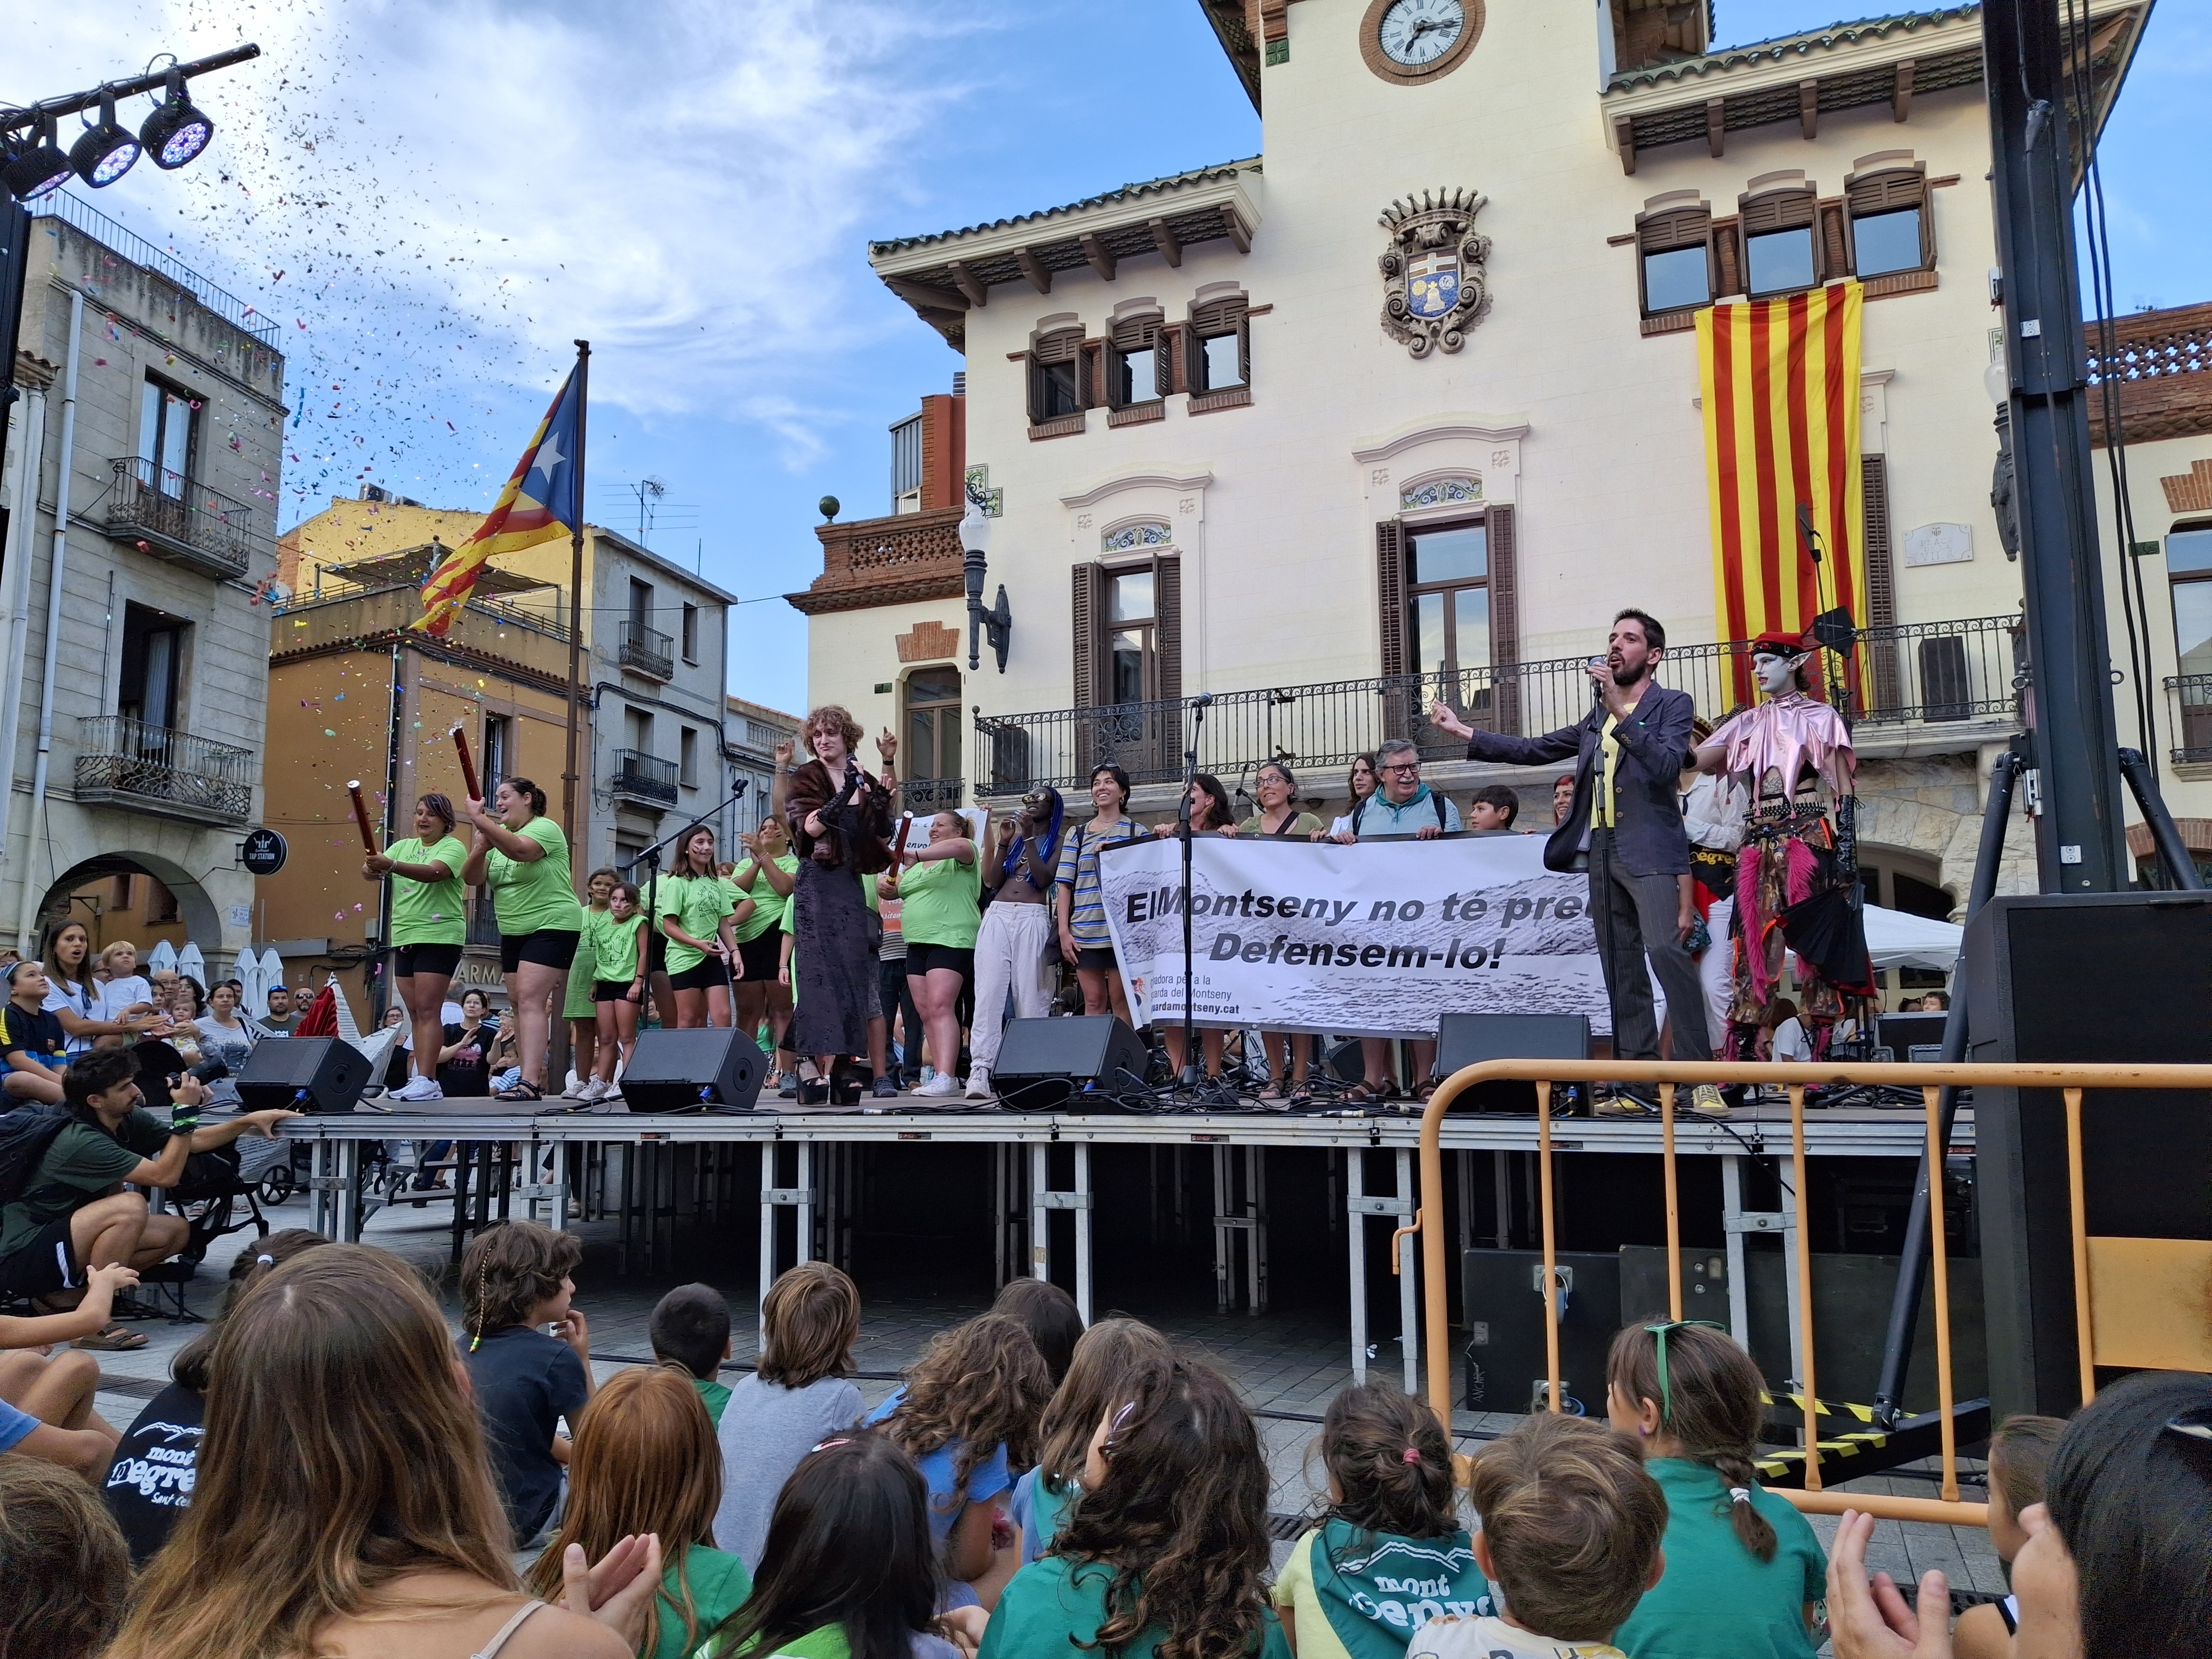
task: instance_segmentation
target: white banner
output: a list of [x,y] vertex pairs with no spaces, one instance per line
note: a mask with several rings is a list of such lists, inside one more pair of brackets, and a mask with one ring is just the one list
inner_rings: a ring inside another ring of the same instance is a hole
[[[1351,846],[1252,836],[1200,836],[1194,845],[1190,890],[1195,1024],[1376,1036],[1434,1036],[1443,1012],[1588,1014],[1595,1033],[1610,1034],[1610,1013],[1588,907],[1588,877],[1545,870],[1540,836],[1482,836],[1381,841]],[[1164,838],[1106,850],[1101,860],[1106,915],[1137,1023],[1181,1021],[1184,1012],[1181,842]]]

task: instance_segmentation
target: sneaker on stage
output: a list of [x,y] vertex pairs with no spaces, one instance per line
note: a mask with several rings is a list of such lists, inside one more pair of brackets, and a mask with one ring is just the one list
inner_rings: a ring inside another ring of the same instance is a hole
[[971,1099],[988,1099],[992,1097],[993,1092],[989,1072],[983,1066],[975,1066],[969,1073],[965,1090],[965,1097]]
[[612,1084],[593,1077],[582,1083],[572,1097],[580,1103],[596,1102],[604,1098],[612,1091]]
[[928,1080],[919,1085],[913,1091],[917,1097],[944,1097],[957,1096],[962,1093],[962,1085],[959,1079],[949,1073],[937,1072]]
[[1597,1098],[1592,1109],[1594,1115],[1607,1117],[1648,1117],[1655,1115],[1651,1106],[1634,1095],[1623,1091],[1607,1091]]
[[876,1077],[872,1085],[872,1097],[879,1099],[896,1099],[901,1092],[898,1084],[889,1074]]
[[417,1075],[410,1078],[407,1084],[390,1096],[390,1099],[409,1102],[423,1102],[442,1100],[445,1097],[441,1085],[434,1079]]
[[1695,1085],[1691,1091],[1691,1109],[1699,1115],[1709,1118],[1722,1119],[1730,1115],[1730,1105],[1717,1085],[1708,1083]]

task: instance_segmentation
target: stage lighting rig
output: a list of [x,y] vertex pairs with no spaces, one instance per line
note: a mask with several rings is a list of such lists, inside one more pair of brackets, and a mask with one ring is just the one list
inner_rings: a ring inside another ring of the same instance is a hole
[[42,115],[31,135],[20,135],[10,143],[1,177],[10,192],[19,198],[28,199],[51,192],[74,175],[70,160],[57,145],[53,116]]
[[141,130],[141,140],[157,167],[167,171],[176,169],[196,159],[211,140],[215,123],[191,102],[185,88],[185,76],[173,67],[169,72],[162,100]]
[[[171,60],[163,67],[81,92],[40,100],[25,108],[0,108],[0,184],[13,198],[27,199],[49,193],[76,175],[96,189],[112,184],[131,169],[142,154],[149,155],[157,167],[170,171],[187,165],[207,149],[216,126],[211,118],[192,102],[186,88],[192,77],[258,58],[258,46],[247,44],[187,63]],[[158,94],[155,106],[134,137],[115,116],[118,100],[145,93]],[[98,113],[66,154],[55,138],[58,117],[94,111]]]
[[69,160],[74,171],[90,186],[101,189],[118,181],[136,164],[144,148],[140,139],[116,121],[114,99],[112,94],[101,97],[97,124],[89,124],[70,149]]

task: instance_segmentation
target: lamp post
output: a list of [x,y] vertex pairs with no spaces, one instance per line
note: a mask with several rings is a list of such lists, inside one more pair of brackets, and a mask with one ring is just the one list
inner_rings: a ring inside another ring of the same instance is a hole
[[979,630],[989,639],[1001,675],[1006,672],[1012,621],[1005,585],[1000,585],[994,606],[986,611],[981,599],[987,575],[987,554],[994,527],[992,520],[984,514],[981,502],[970,493],[964,514],[957,527],[963,554],[963,574],[969,625],[969,668],[972,672],[980,667]]

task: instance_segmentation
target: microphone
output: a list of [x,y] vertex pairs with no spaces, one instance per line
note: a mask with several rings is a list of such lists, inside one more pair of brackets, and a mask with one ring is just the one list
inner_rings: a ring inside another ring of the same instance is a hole
[[[1607,666],[1607,659],[1601,655],[1592,655],[1588,660],[1588,665],[1590,670],[1603,672]],[[1593,706],[1601,706],[1603,702],[1603,692],[1601,685],[1593,681]]]
[[1215,699],[1213,694],[1206,693],[1200,695],[1193,700],[1193,707],[1206,708],[1212,706]]
[[1820,563],[1823,557],[1813,525],[1809,503],[1801,501],[1796,504],[1796,520],[1809,558],[1816,564]]

